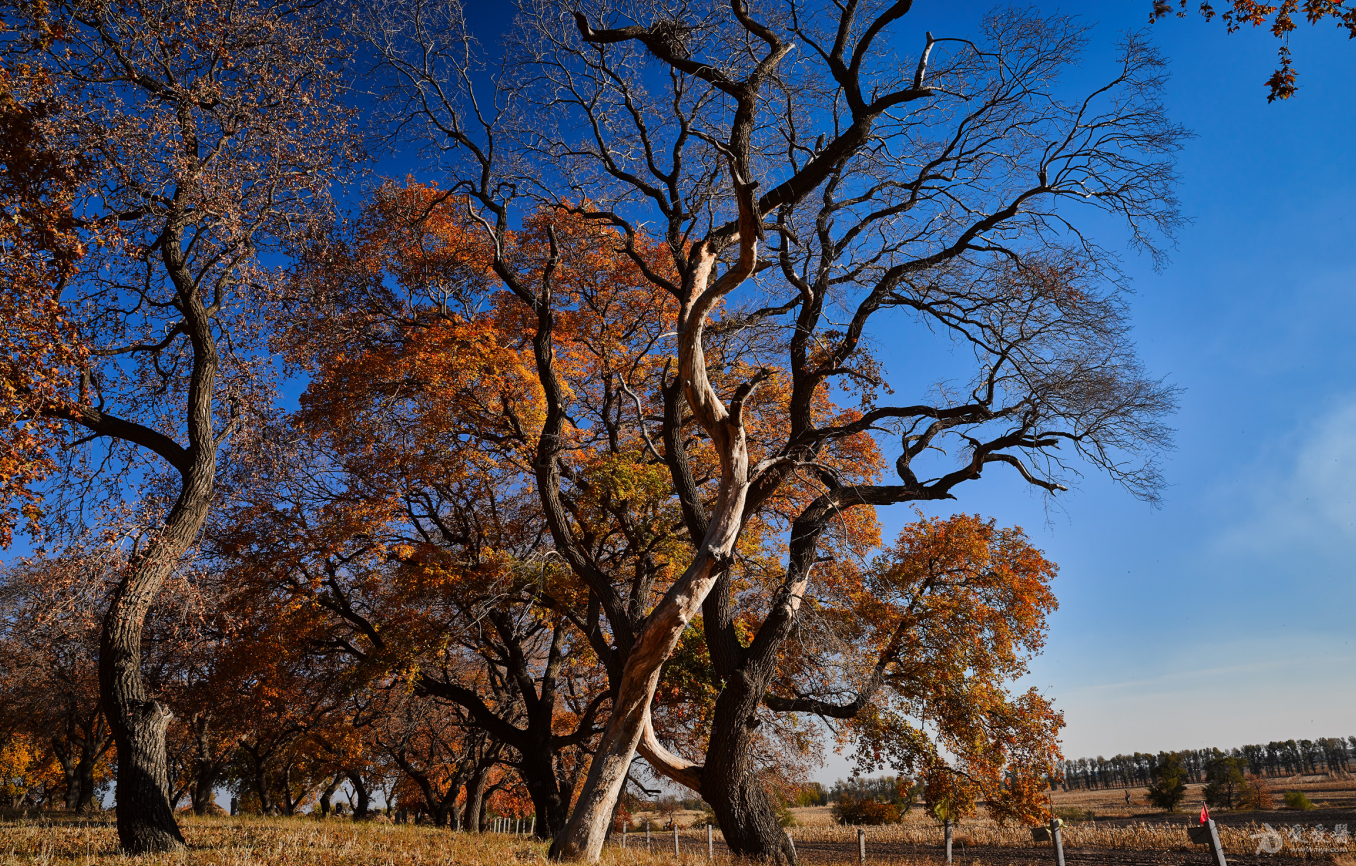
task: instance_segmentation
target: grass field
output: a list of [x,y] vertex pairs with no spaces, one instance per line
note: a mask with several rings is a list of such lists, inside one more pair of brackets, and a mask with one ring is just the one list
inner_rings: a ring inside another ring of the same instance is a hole
[[[0,822],[0,864],[179,864],[191,866],[397,866],[420,864],[487,866],[546,863],[546,845],[530,839],[494,834],[475,836],[422,826],[344,820],[180,817],[189,849],[175,854],[131,858],[119,855],[111,813],[88,820],[60,815]],[[1333,830],[1339,823],[1356,832],[1356,780],[1296,779],[1276,782],[1277,804],[1282,790],[1303,789],[1318,807],[1314,810],[1218,814],[1222,841],[1231,864],[1242,866],[1293,866],[1320,861],[1356,866],[1356,843],[1334,844]],[[1057,793],[1052,805],[1093,811],[1097,820],[1071,824],[1064,829],[1067,866],[1211,866],[1207,852],[1186,842],[1187,814],[1165,815],[1140,804],[1135,790],[1128,808],[1121,790]],[[670,816],[638,814],[654,824],[647,851],[645,832],[630,832],[625,849],[617,838],[603,851],[604,866],[664,866],[708,864],[706,834],[697,812],[678,815],[680,855],[674,856],[673,832],[658,829]],[[1050,866],[1050,845],[1034,846],[1027,827],[1001,827],[985,818],[962,821],[954,835],[956,866]],[[941,830],[921,808],[913,808],[902,825],[866,828],[869,863],[891,866],[939,866],[944,863]],[[857,828],[834,825],[828,807],[793,809],[799,824],[790,831],[802,860],[816,864],[855,864]],[[1257,834],[1264,824],[1285,835],[1286,847],[1277,855],[1257,854]],[[716,863],[734,863],[715,833]],[[1188,795],[1189,812],[1200,799],[1195,788]]]
[[[473,836],[430,827],[336,820],[186,817],[180,822],[189,846],[187,852],[128,858],[117,853],[115,828],[109,820],[25,820],[0,823],[0,864],[182,864],[186,866],[398,866],[421,864],[480,866],[547,863],[544,843],[503,834]],[[1159,826],[1120,828],[1070,827],[1066,837],[1066,859],[1072,864],[1210,864],[1201,851],[1184,844],[1181,829]],[[1034,848],[1025,829],[972,824],[956,832],[957,866],[1019,866],[1050,861],[1049,847]],[[708,863],[705,831],[680,830],[681,856],[674,857],[672,831],[654,831],[647,851],[644,833],[630,834],[625,848],[613,843],[605,849],[602,862],[608,866],[666,866]],[[868,862],[893,866],[941,866],[940,834],[921,821],[896,827],[868,829]],[[811,863],[844,864],[856,862],[856,828],[812,826],[792,830],[801,859]],[[1284,864],[1305,862],[1300,856],[1252,857],[1252,840],[1225,836],[1231,862]],[[1356,858],[1332,854],[1307,856],[1309,860],[1334,860],[1341,866],[1356,866]],[[715,861],[720,865],[734,862],[717,841]]]

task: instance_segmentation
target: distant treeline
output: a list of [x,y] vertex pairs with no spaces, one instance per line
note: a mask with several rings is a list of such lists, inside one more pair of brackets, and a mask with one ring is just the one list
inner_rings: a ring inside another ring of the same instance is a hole
[[[1250,774],[1270,777],[1343,772],[1348,772],[1356,762],[1356,737],[1327,738],[1278,741],[1224,750],[1213,748],[1175,752],[1186,769],[1188,782],[1204,782],[1209,763],[1224,757],[1241,758]],[[1156,767],[1171,753],[1163,752],[1155,754],[1137,752],[1130,755],[1117,755],[1109,759],[1104,757],[1071,759],[1059,762],[1065,789],[1093,789],[1149,786]]]

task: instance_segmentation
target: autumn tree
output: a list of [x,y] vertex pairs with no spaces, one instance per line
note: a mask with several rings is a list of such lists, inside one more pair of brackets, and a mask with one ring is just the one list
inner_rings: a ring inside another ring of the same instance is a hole
[[1021,529],[999,529],[994,522],[963,514],[946,518],[918,519],[858,575],[840,574],[826,580],[808,608],[797,638],[789,642],[778,679],[763,703],[778,712],[796,711],[847,722],[840,737],[855,744],[859,773],[886,766],[920,782],[928,806],[944,804],[949,818],[963,817],[981,800],[998,820],[1038,820],[1044,809],[1042,794],[1059,758],[1058,734],[1062,718],[1036,690],[1011,695],[1008,685],[1025,674],[1027,661],[1043,647],[1048,615],[1057,605],[1050,585],[1057,568],[1029,543]]
[[[606,698],[605,659],[586,636],[598,628],[599,611],[577,615],[587,604],[545,547],[546,530],[532,486],[532,461],[544,402],[531,363],[530,329],[492,281],[488,249],[453,199],[434,187],[391,185],[380,189],[350,233],[332,232],[306,253],[298,273],[298,302],[284,347],[313,377],[293,422],[292,463],[277,472],[279,483],[236,512],[235,527],[220,540],[221,553],[265,592],[283,592],[330,617],[329,652],[347,655],[364,676],[417,670],[409,685],[422,695],[461,706],[471,722],[511,751],[502,759],[522,774],[537,810],[537,831],[546,837],[562,827],[572,792],[570,753],[592,742]],[[589,296],[616,311],[644,306],[644,297],[626,297],[641,279],[627,258],[601,256],[590,225],[578,219],[549,229],[565,256],[561,286],[576,278],[605,286]],[[586,451],[595,499],[574,505],[597,512],[596,555],[638,564],[642,576],[662,557],[664,535],[628,536],[602,529],[608,512],[625,506],[596,500],[627,467],[606,457],[638,443],[595,437],[604,454]],[[588,348],[622,355],[614,336],[596,333],[644,326],[639,338],[652,342],[658,325],[641,315],[615,321],[581,307],[572,318],[568,369],[598,363]],[[540,227],[515,235],[514,244],[546,247]],[[614,409],[623,394],[616,388],[602,400]],[[637,598],[647,599],[648,581],[638,577]]]
[[[553,548],[609,621],[612,712],[569,823],[554,843],[555,856],[595,860],[636,748],[661,772],[708,795],[747,852],[791,857],[767,820],[767,799],[749,777],[708,784],[709,768],[667,752],[647,719],[662,666],[699,610],[724,692],[724,726],[752,726],[780,644],[796,624],[827,527],[847,510],[952,496],[989,467],[1006,467],[1044,491],[1060,490],[1076,460],[1086,460],[1146,497],[1158,486],[1152,458],[1167,439],[1159,418],[1172,406],[1171,390],[1143,374],[1128,340],[1112,259],[1075,228],[1080,203],[1122,218],[1132,242],[1155,252],[1178,223],[1170,157],[1183,136],[1161,113],[1162,61],[1141,37],[1129,37],[1104,87],[1072,99],[1058,84],[1059,73],[1077,63],[1086,34],[1068,19],[1008,11],[991,15],[973,37],[919,38],[917,57],[901,63],[888,31],[913,18],[910,4],[778,4],[755,11],[741,3],[679,13],[645,3],[597,4],[566,18],[553,4],[527,4],[510,35],[513,45],[492,97],[474,92],[474,51],[456,7],[407,1],[355,4],[355,33],[370,40],[395,140],[430,144],[491,254],[491,267],[531,328],[532,361],[544,403],[533,459],[533,479]],[[532,248],[514,240],[517,221],[550,210],[595,221],[667,304],[646,390],[629,381],[610,425],[648,443],[638,463],[667,470],[663,491],[681,516],[689,546],[634,611],[616,575],[589,550],[589,526],[568,505],[578,493],[571,441],[586,401],[569,374],[564,322],[580,295],[557,287],[567,249],[550,236]],[[974,354],[966,371],[929,393],[893,400],[873,339],[898,340],[904,323],[916,324],[921,348],[938,332]],[[741,536],[752,527],[774,525],[773,504],[786,507],[791,566],[750,598],[764,624],[749,648],[730,637],[737,599],[720,587],[740,578]],[[859,460],[846,470],[824,465],[864,437],[891,443],[899,483],[882,485]],[[773,390],[785,424],[762,438],[753,431],[751,406]]]
[[[98,787],[107,781],[113,741],[99,698],[98,668],[99,624],[97,613],[105,600],[99,584],[106,563],[101,551],[75,548],[59,556],[32,556],[0,569],[0,687],[0,727],[10,736],[21,734],[40,747],[35,759],[50,756],[59,767],[64,786],[64,806],[69,811],[87,813],[99,808]],[[65,590],[54,594],[55,586]]]
[[[61,355],[65,330],[43,343],[6,340],[6,464],[40,466],[52,461],[53,437],[26,439],[11,432],[44,421],[60,421],[66,450],[61,473],[45,481],[50,512],[99,519],[99,501],[124,497],[118,479],[164,480],[162,491],[147,512],[105,618],[99,657],[104,708],[118,748],[118,821],[121,844],[130,853],[177,848],[183,843],[169,808],[164,737],[170,715],[140,675],[142,623],[165,578],[194,542],[211,505],[220,456],[269,402],[267,358],[257,354],[256,322],[273,280],[259,258],[310,221],[347,154],[346,111],[335,105],[334,44],[284,2],[229,6],[211,3],[108,3],[75,1],[5,8],[5,67],[26,63],[48,81],[58,110],[36,122],[43,141],[68,163],[88,159],[87,175],[75,191],[71,230],[88,251],[79,268],[47,287],[70,317],[59,320],[83,353]],[[56,385],[32,381],[26,363],[35,350],[67,362]],[[33,492],[36,476],[7,473],[6,508]],[[25,38],[31,30],[50,31],[58,40]],[[111,490],[82,482],[101,473]],[[55,324],[51,305],[35,308]]]
[[[1288,99],[1296,95],[1298,74],[1292,63],[1290,36],[1300,27],[1296,19],[1303,18],[1309,25],[1317,26],[1326,22],[1346,31],[1349,38],[1356,38],[1356,7],[1348,6],[1344,0],[1282,0],[1278,3],[1265,3],[1254,0],[1227,0],[1221,4],[1222,11],[1217,11],[1212,3],[1202,0],[1196,11],[1208,21],[1218,16],[1230,35],[1248,26],[1254,29],[1264,27],[1281,42],[1278,51],[1278,67],[1265,82],[1268,92],[1268,102]],[[1174,14],[1180,18],[1188,16],[1188,0],[1178,0],[1176,10],[1171,0],[1154,0],[1151,19],[1155,21]]]

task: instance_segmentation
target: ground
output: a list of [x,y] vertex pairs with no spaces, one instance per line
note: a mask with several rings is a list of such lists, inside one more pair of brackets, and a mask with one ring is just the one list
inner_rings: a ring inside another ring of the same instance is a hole
[[[112,815],[83,819],[59,814],[0,821],[0,866],[12,864],[182,864],[186,866],[408,866],[451,863],[460,866],[511,866],[518,863],[545,863],[546,845],[510,835],[471,836],[428,827],[344,820],[184,817],[181,824],[190,849],[179,854],[130,858],[117,855]],[[1338,845],[1332,831],[1341,824],[1356,833],[1356,781],[1307,778],[1278,781],[1275,790],[1301,789],[1321,808],[1305,812],[1285,810],[1216,814],[1230,866],[1309,866],[1329,860],[1339,866],[1356,866],[1356,841]],[[1169,816],[1134,802],[1127,808],[1122,791],[1056,792],[1051,799],[1056,809],[1073,806],[1095,813],[1096,820],[1069,824],[1065,829],[1065,859],[1068,866],[1212,866],[1207,849],[1189,844],[1184,829],[1199,803],[1199,786],[1191,787],[1185,812]],[[698,813],[679,813],[679,858],[674,857],[674,832],[659,829],[669,816],[641,813],[636,820],[653,824],[647,847],[644,830],[628,833],[625,848],[615,836],[604,852],[603,866],[672,866],[676,860],[694,866],[707,860],[707,835]],[[1027,827],[999,827],[985,818],[962,821],[954,836],[956,866],[1050,866],[1054,858],[1049,843],[1033,844]],[[940,866],[944,861],[941,829],[917,806],[902,825],[865,828],[868,863],[896,866]],[[849,864],[857,861],[857,828],[834,826],[828,807],[793,809],[798,824],[790,831],[801,859],[812,864]],[[1283,846],[1278,854],[1257,853],[1258,837],[1266,826],[1279,833]],[[712,843],[717,862],[730,861],[715,832]]]

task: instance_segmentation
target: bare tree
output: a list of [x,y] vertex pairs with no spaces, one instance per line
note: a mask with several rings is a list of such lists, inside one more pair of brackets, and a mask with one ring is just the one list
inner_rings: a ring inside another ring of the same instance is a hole
[[[919,36],[915,57],[899,57],[892,33],[910,17],[912,3],[784,3],[763,6],[598,2],[566,14],[554,3],[525,2],[492,97],[475,92],[475,48],[456,10],[416,0],[356,4],[359,30],[377,48],[394,143],[418,138],[449,176],[448,198],[463,202],[493,248],[493,268],[535,323],[533,352],[546,406],[532,470],[551,540],[611,627],[599,650],[609,664],[614,709],[571,817],[552,850],[560,858],[596,860],[634,751],[712,802],[737,851],[789,859],[749,759],[750,739],[780,646],[795,627],[826,529],[848,509],[949,497],[992,465],[1006,466],[1042,491],[1062,491],[1067,475],[1090,463],[1147,499],[1160,486],[1153,459],[1169,440],[1161,418],[1173,405],[1173,390],[1144,375],[1128,338],[1114,259],[1078,229],[1079,205],[1120,217],[1132,243],[1156,257],[1178,223],[1171,156],[1185,134],[1165,119],[1159,100],[1164,64],[1140,36],[1123,39],[1120,68],[1087,97],[1068,99],[1058,75],[1077,62],[1087,35],[1067,18],[995,12],[972,38]],[[637,418],[625,421],[669,474],[692,550],[685,567],[650,599],[622,593],[620,578],[592,556],[570,503],[572,479],[564,444],[572,408],[554,359],[559,248],[554,239],[529,262],[511,236],[518,215],[546,206],[610,226],[614,245],[676,309],[673,342],[651,350],[674,360],[654,393],[633,394]],[[723,686],[706,766],[669,752],[649,722],[649,704],[663,663],[694,616],[704,608],[708,642]],[[739,535],[793,486],[818,491],[787,518],[792,561],[779,585],[752,601],[763,622],[751,647],[734,636]],[[905,327],[914,346],[961,346],[969,361],[955,379],[955,355],[940,355],[937,387],[913,402],[894,402],[877,346],[902,339]],[[895,452],[898,484],[864,482],[829,461],[836,448],[865,435]],[[789,376],[779,439],[752,438],[747,416],[758,387]],[[700,446],[716,454],[714,473],[694,471],[690,452]],[[859,402],[853,410],[826,410],[845,394]],[[645,251],[654,239],[665,251],[662,267]]]

